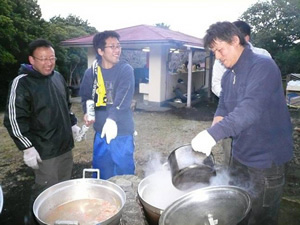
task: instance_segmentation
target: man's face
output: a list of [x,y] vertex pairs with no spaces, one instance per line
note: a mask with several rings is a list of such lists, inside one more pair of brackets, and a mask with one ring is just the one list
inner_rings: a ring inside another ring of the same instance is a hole
[[219,60],[226,68],[232,68],[238,60],[242,51],[243,47],[239,44],[239,40],[238,37],[235,36],[233,39],[232,43],[230,43],[220,40],[221,39],[216,39],[211,50],[214,52],[215,56],[215,58]]
[[51,74],[55,67],[56,58],[55,57],[55,52],[53,48],[51,47],[39,47],[33,52],[33,56],[29,56],[29,61],[30,63],[36,71],[40,72],[42,75],[46,76]]
[[119,60],[121,53],[121,47],[119,42],[117,38],[109,37],[111,38],[106,39],[106,44],[103,51],[101,49],[97,49],[99,54],[102,58],[102,65],[103,67],[108,69],[112,67],[117,63],[119,62]]

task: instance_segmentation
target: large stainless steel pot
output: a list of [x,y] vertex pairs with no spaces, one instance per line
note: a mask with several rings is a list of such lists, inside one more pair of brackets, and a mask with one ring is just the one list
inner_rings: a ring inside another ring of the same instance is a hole
[[218,186],[212,187],[202,188],[191,192],[178,199],[164,210],[159,220],[159,225],[180,225],[184,224],[195,225],[237,225],[247,224],[251,208],[251,202],[249,194],[247,192],[240,188],[232,186]]
[[184,145],[176,149],[171,152],[168,158],[168,161],[170,168],[172,176],[172,181],[173,185],[179,189],[184,190],[189,189],[195,185],[204,184],[208,184],[211,177],[216,176],[216,172],[214,166],[214,159],[212,153],[208,158],[205,154],[198,152],[194,151],[190,145]]
[[[50,187],[44,191],[38,196],[34,202],[33,207],[33,211],[35,216],[40,224],[46,224],[45,220],[45,216],[49,215],[49,211],[53,210],[65,203],[77,200],[86,199],[99,199],[107,201],[111,204],[115,205],[118,209],[117,213],[101,223],[101,225],[106,225],[110,224],[115,225],[119,224],[122,214],[122,210],[124,205],[126,201],[126,197],[125,193],[122,188],[115,184],[109,181],[105,180],[90,178],[85,178],[85,172],[89,171],[94,172],[96,170],[88,169],[83,170],[83,179],[75,179],[62,182],[57,184]],[[99,179],[99,171],[97,176]],[[63,217],[60,221],[64,221]],[[64,223],[68,225],[68,222]]]
[[146,218],[151,225],[157,225],[162,212],[164,211],[166,207],[172,203],[181,196],[187,193],[186,191],[182,191],[175,188],[172,183],[171,178],[171,174],[169,170],[162,170],[164,171],[159,171],[152,174],[146,177],[139,183],[138,188],[138,196],[144,210]]

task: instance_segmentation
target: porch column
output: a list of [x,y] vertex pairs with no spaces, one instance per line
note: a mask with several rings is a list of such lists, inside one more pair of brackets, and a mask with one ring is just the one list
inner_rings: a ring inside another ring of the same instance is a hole
[[148,101],[160,103],[166,100],[166,82],[167,68],[166,63],[167,65],[167,60],[168,48],[164,46],[151,46],[150,48],[149,63],[149,92]]
[[187,93],[187,107],[190,108],[191,106],[191,94],[192,78],[192,51],[190,47],[187,47],[188,53],[188,76]]

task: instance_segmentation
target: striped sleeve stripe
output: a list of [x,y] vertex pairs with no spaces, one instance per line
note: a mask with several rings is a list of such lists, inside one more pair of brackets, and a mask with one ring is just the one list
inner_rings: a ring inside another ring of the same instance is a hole
[[32,144],[28,138],[22,135],[18,124],[16,118],[16,107],[15,103],[16,95],[16,91],[18,84],[19,80],[23,77],[28,75],[27,74],[23,74],[21,75],[20,75],[14,79],[11,88],[11,90],[9,98],[9,103],[8,110],[9,118],[14,136],[19,139],[22,144],[27,148],[31,147],[32,145]]

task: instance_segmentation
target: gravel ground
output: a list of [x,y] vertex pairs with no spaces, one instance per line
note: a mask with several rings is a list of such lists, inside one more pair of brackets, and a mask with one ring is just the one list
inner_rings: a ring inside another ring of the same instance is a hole
[[[136,165],[136,175],[141,178],[145,176],[149,168],[149,163],[158,160],[162,163],[166,162],[168,156],[172,150],[185,144],[189,144],[192,138],[199,132],[210,126],[217,104],[204,101],[191,108],[150,108],[140,107],[138,102],[137,108],[134,112],[134,117],[136,125],[137,136],[135,137],[136,147],[135,155]],[[4,207],[0,217],[0,224],[22,224],[22,220],[30,187],[33,183],[33,175],[30,169],[23,164],[22,153],[17,150],[2,123],[3,119],[3,112],[0,115],[0,135],[1,139],[0,160],[0,181],[4,194]],[[291,216],[285,216],[283,224],[296,225],[295,221],[300,221],[300,217],[299,213],[300,209],[300,150],[299,145],[300,131],[294,131],[295,157],[293,158],[287,178],[287,183],[284,197],[283,216],[288,214]],[[74,167],[73,178],[82,178],[82,169],[91,167],[93,131],[90,129],[85,140],[76,144],[73,152],[75,165]],[[212,150],[217,164],[221,163],[223,157],[219,142]],[[82,125],[82,112],[78,101],[74,101],[72,109],[79,119],[79,125]],[[300,127],[300,111],[291,110],[291,113],[294,126]]]

